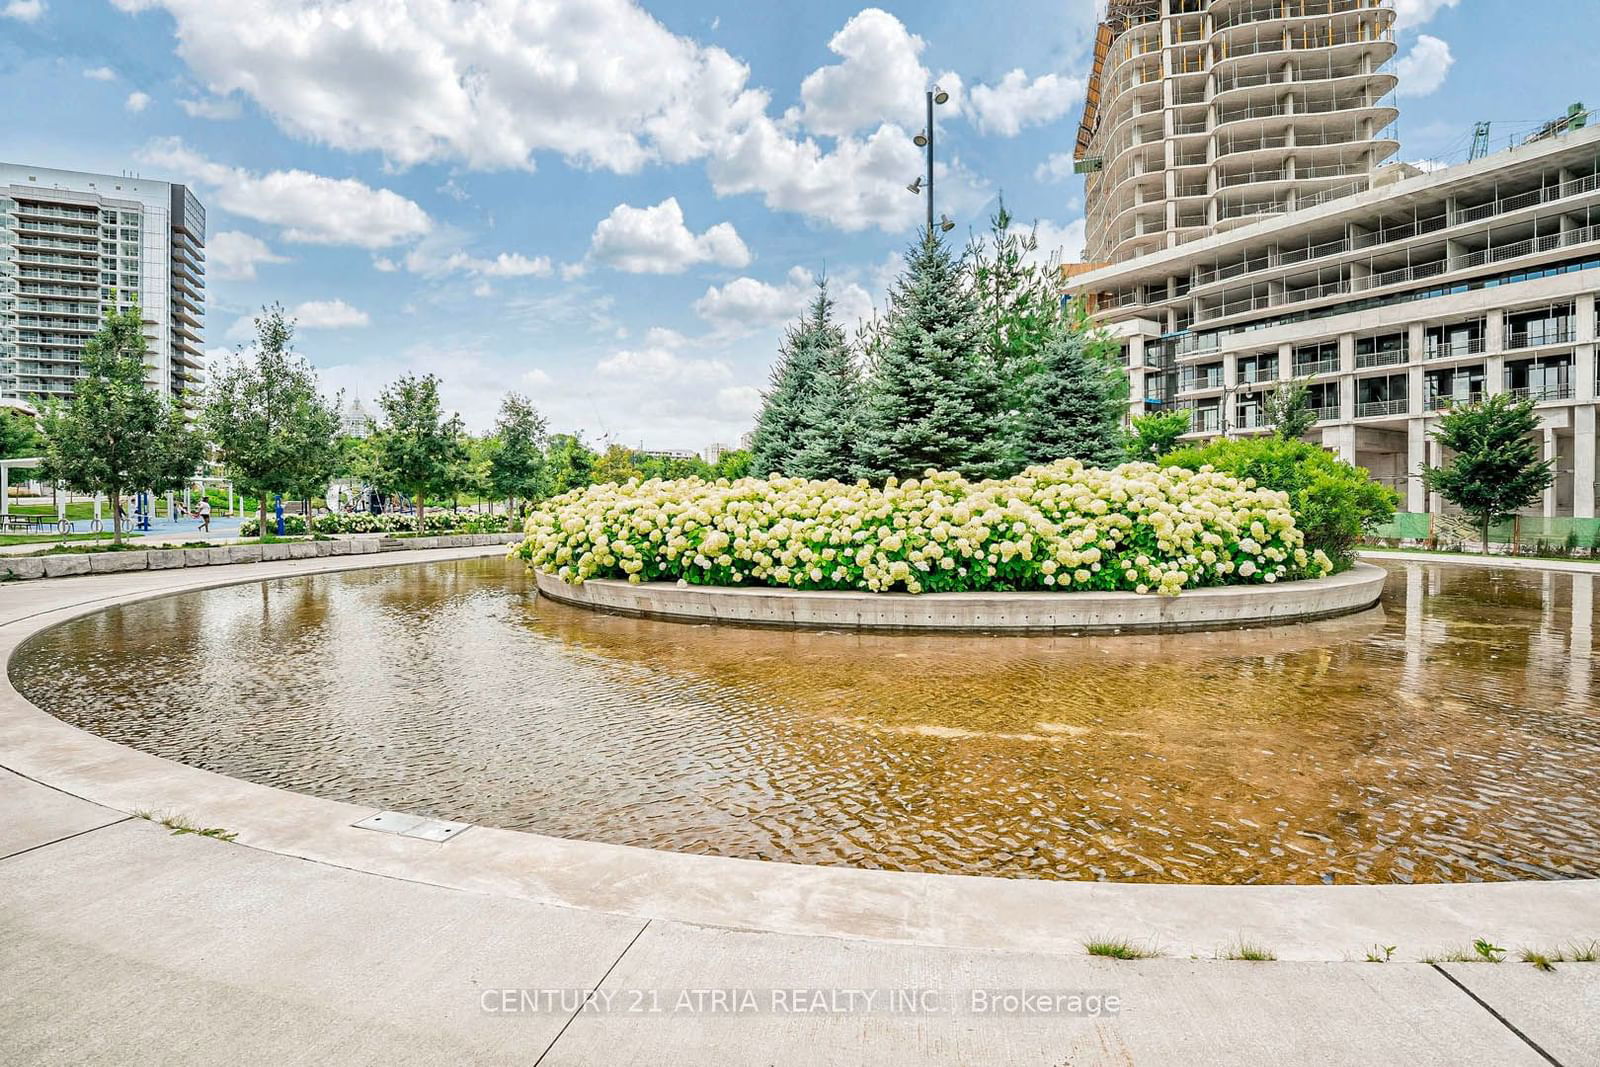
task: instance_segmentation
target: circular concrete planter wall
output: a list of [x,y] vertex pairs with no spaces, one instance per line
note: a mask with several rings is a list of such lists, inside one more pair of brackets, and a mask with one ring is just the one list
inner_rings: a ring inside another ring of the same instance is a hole
[[905,631],[1086,633],[1171,632],[1285,624],[1346,615],[1372,607],[1380,599],[1386,575],[1383,569],[1359,563],[1349,571],[1324,579],[1276,584],[1199,589],[1168,597],[1123,592],[911,594],[797,590],[757,587],[688,586],[662,582],[634,585],[620,580],[591,580],[574,587],[545,572],[536,575],[539,593],[553,600],[604,612],[672,620],[797,628]]

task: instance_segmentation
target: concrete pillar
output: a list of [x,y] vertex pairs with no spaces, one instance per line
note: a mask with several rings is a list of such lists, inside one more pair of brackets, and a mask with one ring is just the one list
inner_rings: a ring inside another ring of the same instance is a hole
[[[1554,468],[1559,466],[1559,451],[1555,427],[1547,425],[1542,428],[1542,459],[1550,462]],[[1543,515],[1547,518],[1554,518],[1556,511],[1557,485],[1553,482],[1543,493]]]
[[9,467],[0,463],[0,517],[9,516]]
[[1279,346],[1277,379],[1287,381],[1294,377],[1293,370],[1293,344],[1284,343]]
[[1427,437],[1426,432],[1426,420],[1422,418],[1412,418],[1407,423],[1407,452],[1405,510],[1416,513],[1427,511],[1426,492],[1419,472],[1426,462]]
[[1332,442],[1339,458],[1344,461],[1352,464],[1356,463],[1356,427],[1352,424],[1343,424],[1332,427]]
[[1500,309],[1494,309],[1486,312],[1484,338],[1486,351],[1497,352],[1504,350],[1504,312]]
[[1596,409],[1592,404],[1584,403],[1574,408],[1573,514],[1576,518],[1596,518],[1595,505],[1596,457]]

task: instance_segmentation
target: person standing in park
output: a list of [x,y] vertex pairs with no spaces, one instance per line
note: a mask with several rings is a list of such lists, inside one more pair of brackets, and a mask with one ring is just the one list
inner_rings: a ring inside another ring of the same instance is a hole
[[202,497],[201,501],[196,509],[196,513],[200,518],[199,532],[210,532],[209,524],[211,519],[211,506],[208,498]]

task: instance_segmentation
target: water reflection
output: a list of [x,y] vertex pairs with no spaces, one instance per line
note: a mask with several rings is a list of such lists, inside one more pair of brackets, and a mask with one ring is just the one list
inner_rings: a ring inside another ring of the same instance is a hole
[[119,607],[37,636],[13,660],[13,682],[34,701],[73,723],[144,750],[242,778],[366,805],[625,844],[788,861],[1026,877],[1202,882],[1439,881],[1600,875],[1600,727],[1591,690],[1594,586],[1590,575],[1393,564],[1382,610],[1305,626],[1215,634],[1102,638],[954,638],[746,630],[606,617],[535,599],[520,569],[489,559],[280,580]]

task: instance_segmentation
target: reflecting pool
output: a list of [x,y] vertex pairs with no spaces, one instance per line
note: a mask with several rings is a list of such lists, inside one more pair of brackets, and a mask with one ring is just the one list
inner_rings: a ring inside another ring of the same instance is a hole
[[794,862],[1017,877],[1218,883],[1462,881],[1600,876],[1600,721],[1594,687],[1592,575],[1392,563],[1381,610],[1311,625],[1213,634],[1082,638],[865,635],[726,628],[603,616],[537,599],[520,566],[496,557],[285,579],[192,593],[110,609],[36,636],[11,661],[12,682],[31,700],[71,723],[148,752],[243,779],[358,804],[542,833],[681,851]]

